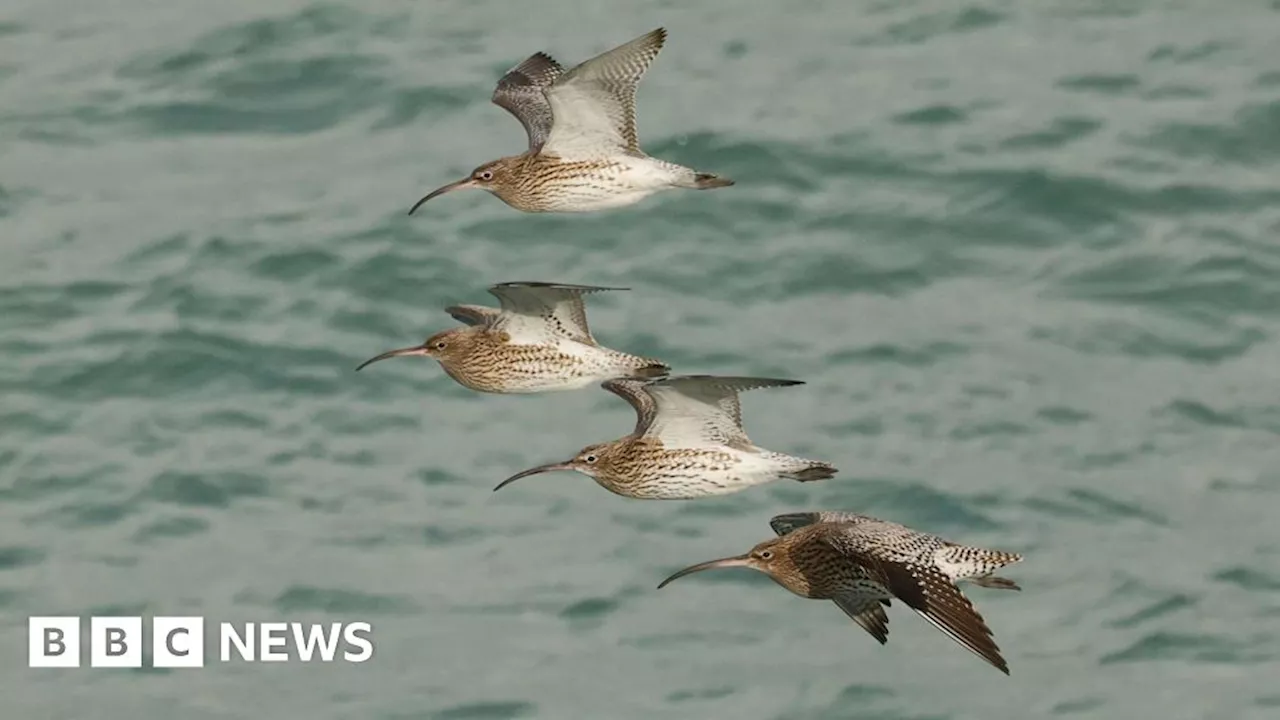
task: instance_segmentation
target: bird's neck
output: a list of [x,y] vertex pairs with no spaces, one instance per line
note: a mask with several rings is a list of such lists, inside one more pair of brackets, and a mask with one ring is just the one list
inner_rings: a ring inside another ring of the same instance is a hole
[[491,350],[492,341],[483,333],[474,331],[465,331],[467,336],[454,338],[456,348],[446,357],[436,358],[447,375],[463,386],[482,391],[488,391],[495,385],[497,366],[492,361],[496,356]]
[[824,597],[792,561],[789,557],[780,557],[775,559],[772,566],[767,574],[778,584],[794,594],[808,598],[820,598]]
[[635,488],[644,482],[646,469],[633,444],[624,438],[610,443],[596,451],[599,457],[594,478],[603,488],[621,495],[634,495]]

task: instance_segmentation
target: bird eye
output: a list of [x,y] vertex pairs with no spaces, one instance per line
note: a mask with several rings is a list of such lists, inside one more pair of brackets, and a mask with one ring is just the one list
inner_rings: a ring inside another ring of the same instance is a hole
[[762,560],[771,560],[773,556],[773,552],[770,550],[763,550],[758,553],[758,557]]
[[492,171],[486,170],[479,173],[478,176],[479,180],[488,181],[492,179],[493,175]]
[[592,454],[589,454],[584,457],[584,461],[587,463],[596,463],[598,459],[596,455]]
[[438,341],[433,347],[438,350],[442,350],[446,348],[446,342],[442,341]]

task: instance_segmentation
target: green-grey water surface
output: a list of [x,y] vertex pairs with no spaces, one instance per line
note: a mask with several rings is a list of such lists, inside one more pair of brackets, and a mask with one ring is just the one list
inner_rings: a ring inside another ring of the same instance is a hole
[[[1261,1],[838,2],[305,2],[298,0],[192,2],[8,0],[0,15],[0,575],[0,689],[6,718],[279,719],[725,718],[782,719],[1274,718],[1280,710],[1280,249],[1280,5]],[[590,299],[591,326],[604,344],[668,359],[679,371],[796,377],[807,385],[743,395],[747,430],[763,446],[832,461],[842,472],[824,484],[779,483],[713,501],[644,503],[613,496],[579,475],[551,474],[490,492],[508,474],[631,430],[631,409],[602,390],[526,397],[476,395],[454,384],[431,361],[396,360],[353,372],[360,360],[452,325],[443,305],[491,301],[483,287],[502,280],[548,280],[632,287]],[[406,216],[419,195],[525,143],[519,124],[487,100],[496,77],[536,49],[571,64],[662,24],[671,37],[639,90],[640,136],[649,153],[737,179],[732,189],[664,194],[624,210],[584,216],[524,216],[481,192],[449,194]],[[888,646],[880,647],[829,603],[802,600],[745,571],[704,575],[654,590],[678,566],[743,551],[768,536],[771,514],[817,508],[860,510],[967,542],[1021,552],[1020,593],[970,590],[1013,668],[1003,677],[896,604]],[[362,665],[210,663],[201,670],[26,669],[28,615],[199,615],[218,620],[372,621],[377,655]]]

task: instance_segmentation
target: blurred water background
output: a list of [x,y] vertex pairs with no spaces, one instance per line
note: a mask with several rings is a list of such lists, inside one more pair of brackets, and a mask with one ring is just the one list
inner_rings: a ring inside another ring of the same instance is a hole
[[[777,719],[1275,718],[1280,712],[1280,249],[1280,2],[1186,0],[665,2],[383,0],[329,5],[295,0],[146,1],[7,0],[0,7],[0,686],[5,718],[278,719],[724,718]],[[744,394],[746,427],[760,445],[832,461],[842,472],[826,484],[776,484],[714,501],[649,503],[615,497],[579,475],[553,474],[490,493],[507,474],[631,430],[631,409],[602,390],[537,397],[480,396],[456,386],[431,361],[395,360],[354,373],[360,360],[452,325],[443,305],[489,301],[488,283],[526,279],[630,286],[589,300],[592,327],[604,344],[669,360],[679,371],[798,377],[806,386]],[[500,73],[538,49],[570,65],[661,25],[671,37],[639,90],[640,140],[651,154],[737,179],[730,190],[667,193],[625,210],[587,216],[524,216],[482,192],[451,194],[405,216],[419,195],[525,143],[518,123],[488,101]],[[690,562],[741,552],[768,536],[773,513],[821,508],[859,510],[973,543],[1027,554],[1009,573],[1023,593],[970,590],[1013,668],[1004,678],[899,605],[891,613],[891,641],[881,648],[828,603],[802,601],[748,571],[709,574],[655,591],[664,575]],[[200,615],[215,620],[373,621],[376,657],[361,665],[211,663],[202,670],[27,670],[26,617],[61,614]]]

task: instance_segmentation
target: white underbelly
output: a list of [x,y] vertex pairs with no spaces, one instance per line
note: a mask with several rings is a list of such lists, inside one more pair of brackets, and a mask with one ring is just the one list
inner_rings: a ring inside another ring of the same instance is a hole
[[596,171],[597,176],[566,184],[552,205],[554,210],[585,212],[616,208],[631,205],[657,192],[673,188],[685,170],[650,158],[624,158],[609,168]]
[[726,450],[734,456],[731,460],[712,468],[703,468],[695,470],[673,470],[661,483],[666,491],[675,497],[691,498],[724,495],[733,493],[776,480],[778,476],[779,466],[760,454],[735,450]]
[[541,392],[558,390],[563,391],[576,390],[599,384],[603,380],[622,375],[625,369],[621,357],[597,347],[563,338],[556,346],[556,351],[566,358],[563,364],[555,364],[534,360],[521,360],[516,363],[516,374],[519,379],[514,385],[512,392]]

